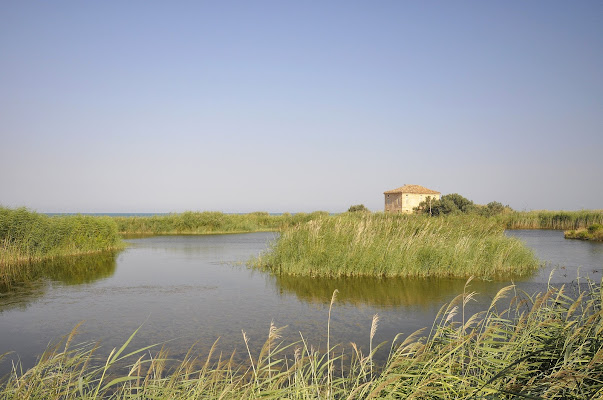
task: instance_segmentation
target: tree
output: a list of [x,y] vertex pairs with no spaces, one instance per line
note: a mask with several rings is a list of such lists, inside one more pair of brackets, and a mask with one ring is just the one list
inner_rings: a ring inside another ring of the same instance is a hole
[[476,207],[473,202],[458,194],[451,194],[442,196],[440,200],[433,200],[429,197],[424,201],[420,203],[416,210],[419,213],[430,213],[430,215],[436,216],[445,214],[466,213],[470,213],[475,211]]
[[353,205],[349,207],[348,212],[371,212],[362,204],[358,204],[360,205]]
[[415,211],[420,214],[427,214],[435,216],[447,214],[478,214],[488,217],[513,211],[508,205],[506,206],[499,202],[493,201],[484,206],[474,204],[474,202],[456,193],[442,196],[440,200],[432,200],[430,196],[418,206]]

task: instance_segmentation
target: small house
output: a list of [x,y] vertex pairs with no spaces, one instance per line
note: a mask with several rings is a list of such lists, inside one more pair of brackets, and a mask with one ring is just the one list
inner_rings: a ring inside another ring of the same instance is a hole
[[433,200],[439,200],[441,196],[441,193],[418,185],[408,185],[408,184],[398,188],[384,192],[385,200],[385,212],[390,212],[413,213],[414,208],[418,207],[421,202],[426,201],[429,196]]

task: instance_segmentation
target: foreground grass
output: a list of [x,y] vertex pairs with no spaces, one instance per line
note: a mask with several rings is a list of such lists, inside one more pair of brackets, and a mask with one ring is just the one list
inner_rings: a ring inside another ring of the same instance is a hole
[[[371,341],[366,353],[353,344],[348,352],[339,344],[322,351],[309,345],[302,334],[298,343],[286,344],[279,341],[281,330],[271,324],[267,340],[259,353],[255,354],[247,347],[248,336],[242,331],[242,339],[250,362],[236,365],[231,357],[210,353],[200,357],[193,347],[182,361],[169,359],[166,351],[152,352],[152,346],[132,351],[126,349],[133,336],[119,349],[114,349],[104,362],[96,358],[97,345],[87,344],[72,346],[75,330],[63,342],[49,348],[33,368],[25,371],[16,366],[0,387],[0,399],[249,399],[361,399],[376,398],[399,399],[510,399],[519,398],[542,399],[603,399],[603,327],[601,286],[589,282],[572,293],[564,286],[536,295],[518,294],[513,286],[502,288],[485,311],[466,316],[466,306],[476,294],[466,290],[441,309],[430,331],[419,331],[392,345],[385,366],[376,366],[373,359],[377,347],[372,342],[380,320],[376,314],[367,333]],[[336,291],[332,297],[327,333],[330,338],[330,321]]]
[[537,269],[539,264],[532,251],[515,238],[506,237],[502,225],[495,220],[484,217],[459,215],[434,218],[427,216],[388,214],[348,213],[333,217],[316,219],[304,224],[296,225],[284,230],[269,252],[252,261],[255,267],[267,269],[277,274],[338,277],[345,276],[376,276],[380,277],[409,276],[425,277],[430,276],[478,277],[485,278],[525,275]]
[[92,253],[121,248],[123,244],[117,231],[117,224],[110,217],[72,216],[49,216],[33,212],[24,208],[14,209],[0,207],[0,281],[10,280],[22,270],[22,264],[51,259],[57,257]]
[[508,229],[546,229],[569,230],[574,230],[587,227],[593,224],[603,224],[603,210],[583,210],[579,211],[542,211],[514,212],[502,214],[492,218],[498,220]]
[[572,239],[586,240],[595,241],[599,241],[603,242],[603,225],[599,224],[594,224],[589,227],[575,230],[564,231],[565,238]]
[[270,231],[276,231],[295,224],[305,222],[323,216],[328,216],[327,212],[300,213],[292,214],[271,215],[265,212],[257,212],[246,214],[226,214],[219,212],[196,212],[188,211],[183,213],[155,216],[133,217],[113,217],[118,226],[119,232],[125,234],[205,234],[236,233]]

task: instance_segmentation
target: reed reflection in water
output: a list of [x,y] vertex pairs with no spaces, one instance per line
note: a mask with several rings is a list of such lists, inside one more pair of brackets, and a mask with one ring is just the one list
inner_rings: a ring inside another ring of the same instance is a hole
[[113,276],[116,270],[118,252],[103,252],[93,254],[77,256],[59,257],[39,262],[28,263],[20,265],[14,281],[8,282],[0,282],[0,310],[4,311],[15,305],[23,305],[43,295],[46,291],[48,282],[57,283],[65,285],[77,285],[90,283]]
[[[316,304],[329,304],[332,294],[336,288],[339,292],[337,299],[338,303],[353,306],[369,306],[377,308],[408,307],[416,307],[424,309],[431,309],[449,300],[463,291],[467,282],[467,279],[425,278],[377,278],[361,277],[337,278],[329,279],[282,275],[272,277],[281,294],[294,294],[299,300]],[[500,282],[485,281],[476,279],[471,282],[470,289],[478,293],[490,293],[497,288],[506,285]]]

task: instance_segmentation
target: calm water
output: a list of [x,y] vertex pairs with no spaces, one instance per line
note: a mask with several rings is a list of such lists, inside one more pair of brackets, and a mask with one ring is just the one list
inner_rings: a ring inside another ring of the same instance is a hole
[[[463,291],[465,280],[443,279],[340,279],[336,280],[278,277],[246,268],[245,261],[265,250],[276,234],[268,233],[246,234],[205,236],[166,236],[128,240],[132,246],[118,254],[77,258],[69,261],[49,263],[32,272],[36,277],[34,282],[0,293],[0,354],[13,351],[0,365],[0,374],[4,375],[10,368],[10,359],[20,359],[27,368],[50,342],[66,334],[78,323],[84,321],[78,341],[101,341],[105,352],[123,343],[137,327],[144,325],[130,346],[136,348],[168,340],[172,356],[183,355],[194,342],[199,341],[199,350],[203,355],[219,337],[219,349],[229,353],[236,348],[242,359],[244,347],[241,330],[245,330],[255,350],[264,343],[272,320],[278,326],[287,326],[285,340],[299,340],[299,331],[315,346],[325,346],[329,302],[334,288],[340,291],[332,316],[332,343],[355,343],[367,347],[372,316],[377,312],[381,317],[375,341],[391,342],[397,333],[409,334],[420,328],[431,326],[434,316],[442,305]],[[514,282],[521,288],[531,293],[545,289],[552,270],[557,269],[551,280],[555,285],[574,282],[578,274],[600,281],[603,268],[603,244],[565,240],[561,231],[509,231],[507,235],[519,237],[548,265],[533,276]],[[473,281],[470,289],[480,293],[480,300],[487,301],[502,287],[510,283]]]

